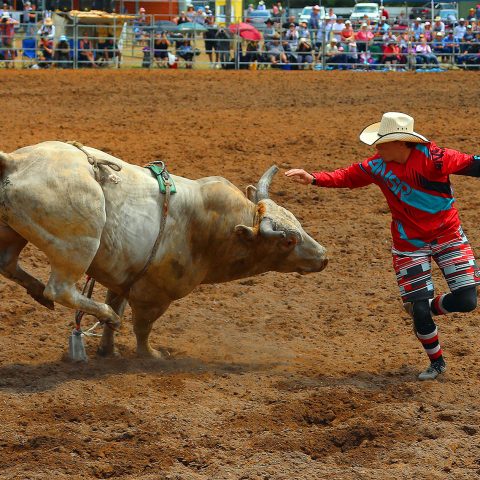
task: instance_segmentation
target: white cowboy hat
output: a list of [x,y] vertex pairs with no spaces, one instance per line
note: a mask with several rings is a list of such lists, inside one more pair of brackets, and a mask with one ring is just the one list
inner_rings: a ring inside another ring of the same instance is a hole
[[387,112],[382,117],[381,121],[367,126],[360,134],[360,141],[368,145],[371,145],[396,141],[400,141],[418,143],[429,143],[428,139],[414,131],[414,119],[410,116],[403,113],[395,112]]

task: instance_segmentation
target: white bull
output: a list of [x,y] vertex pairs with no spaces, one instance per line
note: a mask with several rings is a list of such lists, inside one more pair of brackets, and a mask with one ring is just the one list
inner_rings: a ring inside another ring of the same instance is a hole
[[[55,302],[93,315],[102,321],[118,326],[127,300],[131,306],[139,356],[160,356],[148,343],[153,323],[165,312],[172,301],[184,297],[200,284],[224,282],[270,271],[307,273],[321,271],[327,263],[325,249],[307,234],[293,215],[268,198],[268,186],[277,170],[274,166],[262,176],[257,188],[249,186],[245,197],[232,183],[220,177],[210,177],[194,180],[172,176],[178,192],[171,195],[164,233],[161,237],[158,250],[147,272],[132,285],[131,281],[143,269],[158,235],[164,196],[160,194],[157,181],[147,169],[129,164],[96,149],[85,147],[84,151],[69,144],[60,142],[46,142],[19,149],[9,154],[0,152],[0,273],[23,286],[35,300],[52,309]],[[18,256],[29,241],[46,254],[52,269],[46,286],[19,267]],[[97,302],[81,294],[75,285],[86,273],[109,289],[105,303]],[[114,337],[111,329],[105,327],[99,351],[105,355],[114,353]],[[97,176],[87,158],[86,151],[102,165]],[[107,164],[120,167],[114,172]]]

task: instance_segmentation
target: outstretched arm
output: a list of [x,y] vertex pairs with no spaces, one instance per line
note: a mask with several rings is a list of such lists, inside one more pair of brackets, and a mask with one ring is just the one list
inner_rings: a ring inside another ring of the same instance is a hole
[[337,188],[356,188],[365,186],[374,182],[374,178],[368,173],[367,169],[363,163],[357,163],[346,168],[338,169],[332,172],[315,172],[309,173],[302,169],[292,169],[286,172],[285,175],[297,182],[306,185],[311,184],[324,187]]

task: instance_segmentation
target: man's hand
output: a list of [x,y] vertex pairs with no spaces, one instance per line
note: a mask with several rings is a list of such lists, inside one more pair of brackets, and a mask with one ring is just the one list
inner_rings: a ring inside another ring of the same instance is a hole
[[289,177],[293,180],[304,185],[308,185],[312,183],[314,176],[302,169],[292,169],[286,172],[285,171],[285,176]]

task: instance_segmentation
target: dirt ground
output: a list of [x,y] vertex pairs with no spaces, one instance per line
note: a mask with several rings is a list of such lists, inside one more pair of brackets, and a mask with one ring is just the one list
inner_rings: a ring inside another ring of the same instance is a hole
[[[402,309],[390,260],[389,212],[379,190],[374,186],[352,191],[299,187],[278,174],[272,183],[271,197],[295,214],[308,232],[329,250],[330,264],[322,273],[306,276],[271,273],[222,285],[200,286],[189,296],[175,303],[154,326],[153,345],[165,352],[166,361],[137,360],[129,310],[117,340],[122,357],[106,360],[95,356],[98,339],[86,340],[90,363],[76,366],[64,360],[73,320],[72,312],[59,305],[54,313],[38,305],[16,284],[0,279],[0,479],[9,479],[263,479],[450,479],[455,480],[480,478],[480,366],[478,313],[440,317],[439,326],[449,370],[440,381],[420,383],[415,376],[428,362]],[[475,73],[420,74],[305,72],[183,72],[179,71],[59,72],[0,72],[2,99],[0,149],[6,151],[45,140],[77,140],[137,164],[163,158],[172,173],[193,178],[222,174],[243,190],[275,162],[282,170],[300,165],[310,170],[333,169],[366,157],[372,151],[357,140],[360,129],[389,110],[405,111],[415,116],[417,130],[441,145],[478,154],[479,78]],[[480,251],[478,179],[452,178],[464,227],[475,250]],[[45,280],[49,271],[44,256],[30,245],[21,257],[26,267]],[[447,287],[436,270],[437,291]]]

